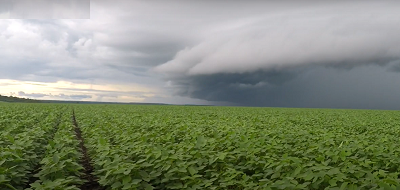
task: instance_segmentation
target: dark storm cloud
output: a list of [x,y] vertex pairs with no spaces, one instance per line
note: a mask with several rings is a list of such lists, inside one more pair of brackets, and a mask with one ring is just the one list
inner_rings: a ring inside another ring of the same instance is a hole
[[[369,1],[361,3],[360,1],[348,2],[341,1],[333,3],[322,3],[314,6],[309,4],[295,9],[282,9],[271,14],[265,14],[247,23],[206,38],[196,45],[181,50],[170,60],[155,68],[155,72],[163,74],[169,85],[177,95],[213,101],[228,101],[235,105],[263,106],[302,107],[368,108],[383,109],[400,109],[400,104],[389,102],[397,102],[395,97],[400,96],[399,83],[400,75],[386,71],[398,71],[398,63],[400,59],[399,37],[400,29],[400,15],[395,9],[400,7],[400,2],[388,1],[380,3]],[[383,77],[390,74],[391,78]]]
[[260,89],[266,89],[275,87],[283,84],[288,81],[292,80],[296,75],[296,73],[287,71],[285,72],[268,71],[268,72],[259,71],[257,72],[234,74],[203,75],[195,76],[188,78],[175,79],[174,85],[179,89],[176,93],[183,96],[190,96],[194,98],[204,98],[211,101],[226,101],[235,102],[243,97],[243,93],[248,93],[253,90],[254,92]]
[[340,70],[320,66],[304,69],[302,71],[264,72],[237,74],[226,74],[222,75],[218,74],[203,76],[199,76],[192,78],[177,79],[172,87],[177,95],[213,101],[227,101],[236,106],[259,106],[282,107],[303,107],[326,108],[380,109],[400,109],[400,103],[397,98],[400,94],[400,75],[394,72],[388,73],[384,67],[379,66],[369,65],[347,70]]
[[296,78],[299,71],[295,70],[286,71],[261,71],[237,74],[225,74],[203,75],[199,75],[191,77],[175,78],[172,86],[171,87],[176,95],[217,102],[229,102],[233,105],[250,106],[289,106],[296,102],[294,93],[298,93],[298,89],[292,88],[287,88],[285,85]]
[[397,61],[393,61],[388,64],[389,65],[389,69],[387,70],[395,72],[400,72],[400,60],[395,60]]

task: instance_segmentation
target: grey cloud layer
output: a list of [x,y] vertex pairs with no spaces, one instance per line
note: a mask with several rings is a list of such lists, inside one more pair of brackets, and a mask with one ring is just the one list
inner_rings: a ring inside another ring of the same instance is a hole
[[[400,7],[400,3],[394,1],[379,3],[369,1],[363,2],[340,2],[304,6],[297,9],[286,9],[268,14],[260,15],[244,24],[217,33],[193,46],[180,50],[172,59],[157,67],[153,71],[164,74],[165,79],[169,81],[170,87],[175,90],[174,94],[212,101],[228,101],[235,105],[301,107],[369,108],[380,109],[400,109],[400,104],[396,104],[396,96],[387,96],[386,93],[400,95],[400,91],[394,90],[400,85],[398,73],[388,73],[388,71],[398,71],[400,58],[400,36],[400,14],[396,9]],[[390,74],[391,78],[382,76]]]
[[[3,20],[0,24],[0,47],[3,51],[0,52],[0,78],[49,82],[53,82],[59,80],[76,80],[91,81],[96,80],[109,81],[115,83],[127,83],[140,80],[145,84],[149,84],[154,83],[155,79],[146,77],[146,72],[149,66],[138,64],[131,64],[136,62],[127,58],[132,52],[129,51],[121,53],[117,50],[104,44],[94,36],[98,34],[96,24],[88,21],[50,20]],[[79,29],[84,27],[89,27],[81,31]]]
[[[394,7],[388,7],[372,13],[367,12],[346,13],[342,8],[332,9],[311,8],[300,10],[296,13],[276,14],[268,15],[262,20],[233,29],[205,40],[196,46],[179,51],[172,60],[156,68],[156,70],[165,73],[191,75],[252,72],[260,70],[280,69],[308,65],[339,65],[350,66],[362,64],[391,62],[400,59],[399,35],[400,31],[400,13],[396,12]],[[400,7],[400,3],[396,3],[397,7]]]
[[0,14],[7,14],[7,19],[90,19],[90,0],[37,0],[33,1],[29,0],[0,0]]
[[[400,108],[400,105],[390,104],[396,96],[400,96],[397,73],[400,69],[400,15],[399,11],[400,3],[396,1],[282,1],[167,1],[131,1],[121,0],[113,1],[100,0],[91,2],[91,20],[0,20],[0,78],[36,81],[78,80],[87,83],[101,83],[126,84],[137,83],[163,90],[163,94],[145,100],[177,103],[181,100],[203,103],[261,106],[375,108]],[[117,98],[120,94],[110,92],[107,96]],[[171,93],[178,96],[170,98],[162,95]],[[388,96],[377,91],[393,94]]]

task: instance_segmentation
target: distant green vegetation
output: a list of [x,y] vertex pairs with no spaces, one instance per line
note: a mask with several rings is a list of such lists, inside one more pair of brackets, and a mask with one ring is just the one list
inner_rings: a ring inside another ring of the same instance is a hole
[[89,189],[87,185],[102,187],[106,189],[233,189],[237,190],[294,189],[400,189],[400,111],[394,111],[265,108],[132,105],[30,104],[11,104],[0,104],[0,189],[23,189],[27,187],[34,189]]
[[6,96],[0,95],[0,102],[18,102],[33,103],[38,103],[42,101],[30,99],[25,98],[21,98],[10,96]]

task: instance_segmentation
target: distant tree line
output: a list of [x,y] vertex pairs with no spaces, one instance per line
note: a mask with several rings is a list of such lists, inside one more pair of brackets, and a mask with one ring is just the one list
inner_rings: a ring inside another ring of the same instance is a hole
[[26,98],[22,98],[11,96],[6,96],[0,95],[0,102],[17,102],[32,103],[38,103],[42,101]]

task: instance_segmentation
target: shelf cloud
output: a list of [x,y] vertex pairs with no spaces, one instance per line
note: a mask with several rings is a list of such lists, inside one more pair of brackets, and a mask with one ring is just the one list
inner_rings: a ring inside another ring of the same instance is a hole
[[[393,3],[393,5],[357,2],[348,4],[342,2],[342,6],[319,5],[315,6],[308,6],[289,12],[278,12],[257,17],[242,25],[231,28],[205,39],[194,45],[178,51],[172,59],[154,68],[155,72],[164,74],[165,79],[170,81],[170,86],[174,86],[176,94],[214,101],[227,100],[240,105],[269,106],[332,107],[330,102],[333,98],[327,94],[307,89],[310,81],[304,81],[300,79],[305,75],[319,81],[324,75],[318,74],[314,76],[307,74],[311,70],[332,74],[341,70],[346,70],[348,74],[363,75],[356,71],[361,67],[367,67],[369,71],[371,65],[376,65],[375,70],[376,74],[368,77],[373,77],[382,74],[380,70],[398,71],[400,58],[400,36],[396,34],[400,33],[400,14],[394,10],[400,3]],[[333,92],[340,90],[343,94],[352,93],[353,89],[344,89],[346,82],[338,78],[338,85],[324,90]],[[366,104],[353,105],[344,99],[353,99],[343,96],[343,101],[336,103],[336,107],[356,108],[371,107]],[[314,103],[310,100],[301,102],[298,96],[311,96],[311,92],[327,101]],[[302,86],[291,86],[294,82]],[[365,101],[373,101],[372,98]]]

